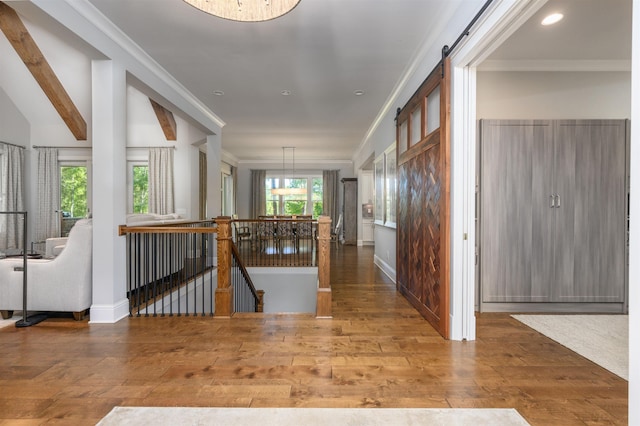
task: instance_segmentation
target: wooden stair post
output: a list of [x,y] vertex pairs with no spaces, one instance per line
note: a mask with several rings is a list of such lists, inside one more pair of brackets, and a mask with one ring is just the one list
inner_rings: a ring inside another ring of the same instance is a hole
[[316,318],[332,318],[332,293],[330,281],[330,251],[331,229],[331,218],[327,216],[320,216],[318,219],[318,276],[317,305]]
[[217,287],[215,295],[215,316],[230,318],[233,314],[234,305],[233,288],[231,285],[231,265],[232,261],[231,242],[231,218],[226,216],[220,216],[216,218],[217,229],[217,261],[218,265],[217,276]]

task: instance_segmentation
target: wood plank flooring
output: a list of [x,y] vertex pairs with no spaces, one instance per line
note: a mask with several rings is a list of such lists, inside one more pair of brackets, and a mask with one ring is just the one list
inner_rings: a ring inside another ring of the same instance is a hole
[[460,407],[515,408],[533,425],[622,425],[627,423],[627,382],[537,333],[504,314],[478,315],[478,339],[473,342],[446,342],[395,290],[395,285],[372,264],[373,250],[369,247],[341,247],[332,254],[333,318],[320,320],[304,315],[243,314],[231,319],[203,318],[128,318],[112,325],[89,325],[87,321],[76,322],[69,318],[50,319],[28,329],[0,328],[0,425],[95,424],[115,406],[351,407]]

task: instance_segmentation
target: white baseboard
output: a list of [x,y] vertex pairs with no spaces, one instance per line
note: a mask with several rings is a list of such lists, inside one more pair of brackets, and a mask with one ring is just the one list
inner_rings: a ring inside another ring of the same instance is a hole
[[129,314],[129,300],[126,298],[112,305],[99,305],[93,304],[90,309],[90,317],[89,324],[97,324],[101,323],[108,324],[114,323],[128,316]]
[[382,260],[379,256],[375,255],[374,256],[374,264],[379,267],[382,271],[386,275],[395,283],[396,283],[396,270],[389,265],[389,264]]

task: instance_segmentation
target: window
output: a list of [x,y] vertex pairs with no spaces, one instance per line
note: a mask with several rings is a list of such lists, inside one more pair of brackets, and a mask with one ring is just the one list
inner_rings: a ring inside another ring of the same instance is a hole
[[149,175],[148,162],[129,162],[128,183],[128,213],[148,213],[148,206],[149,196],[148,189]]
[[[288,178],[284,179],[284,185],[280,185],[282,179],[268,176],[265,181],[266,201],[266,214],[270,216],[277,215],[311,215],[314,219],[323,213],[322,195],[322,178],[317,176],[311,176],[296,178]],[[274,194],[272,189],[285,188],[292,190],[289,194]]]
[[60,167],[60,207],[63,218],[81,218],[86,217],[89,212],[88,200],[88,175],[86,165],[68,165],[62,164]]

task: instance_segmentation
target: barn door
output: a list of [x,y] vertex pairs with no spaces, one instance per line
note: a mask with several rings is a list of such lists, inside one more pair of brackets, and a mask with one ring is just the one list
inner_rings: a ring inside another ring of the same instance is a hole
[[434,70],[397,115],[397,173],[398,185],[397,208],[397,288],[443,337],[449,338],[450,247],[449,240],[450,200],[450,133],[449,110],[450,99],[449,60],[445,59]]

